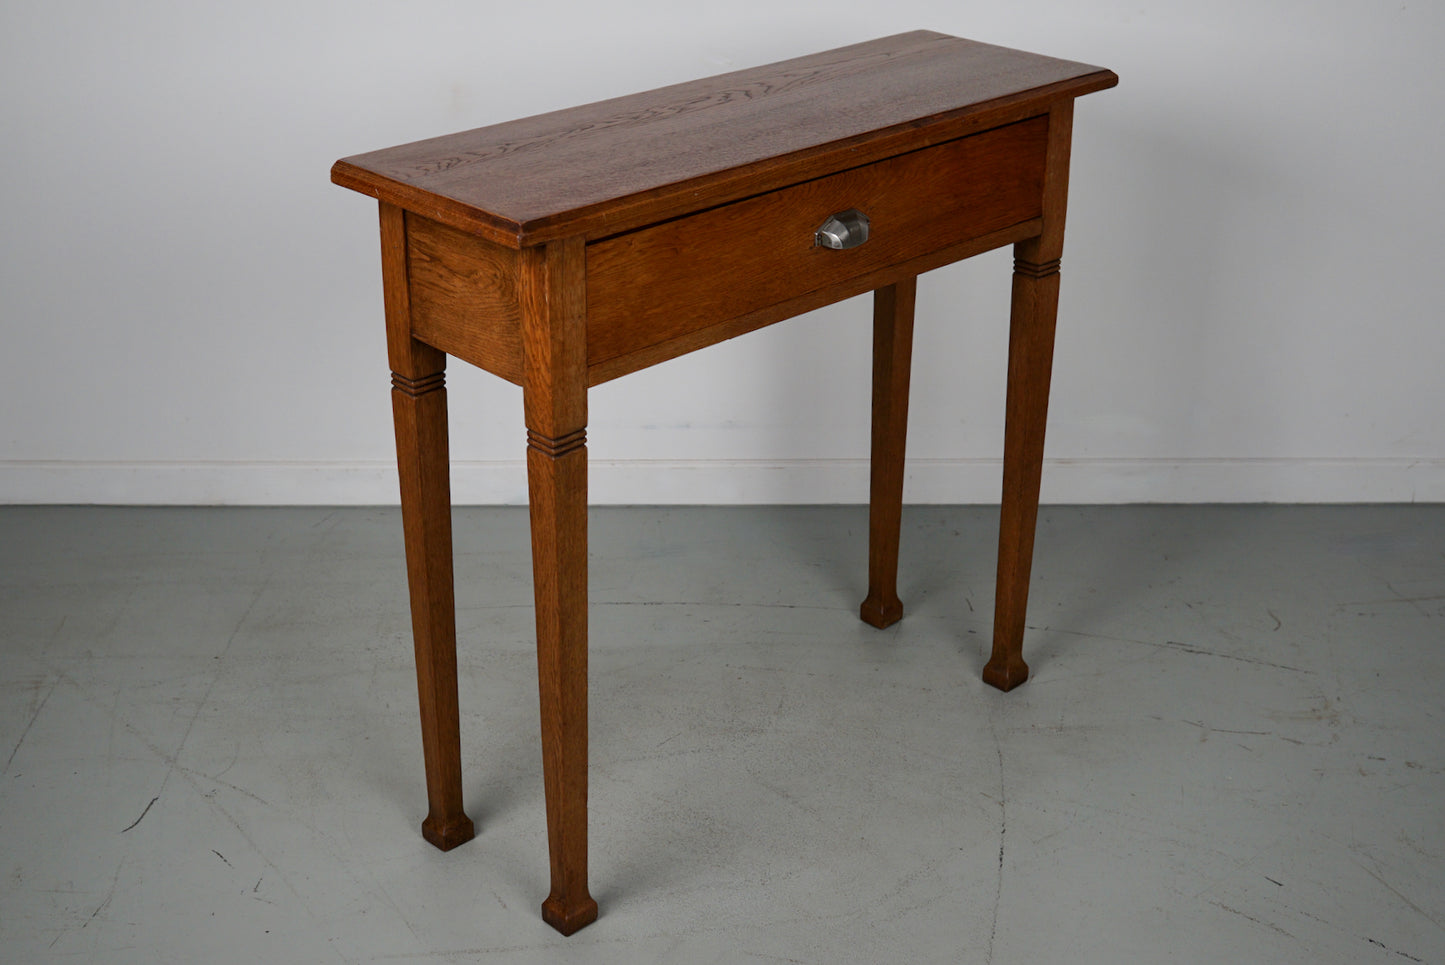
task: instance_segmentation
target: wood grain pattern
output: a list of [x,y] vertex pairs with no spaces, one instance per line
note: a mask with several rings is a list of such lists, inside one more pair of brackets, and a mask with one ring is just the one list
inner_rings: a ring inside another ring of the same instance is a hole
[[901,521],[916,279],[910,277],[875,293],[874,313],[868,566],[869,591],[859,610],[863,621],[882,629],[902,618],[903,606],[896,589]]
[[388,359],[392,371],[411,379],[420,379],[443,370],[445,363],[444,353],[415,339],[412,334],[409,271],[407,254],[406,211],[396,206],[381,201],[379,210],[384,306]]
[[[826,177],[591,244],[588,250],[588,362],[595,365],[854,277],[1006,228],[1039,215],[1048,121],[1042,117]],[[852,208],[862,208],[872,224],[868,241],[843,252],[815,246],[814,233],[829,215]]]
[[824,306],[874,290],[980,253],[1036,236],[1041,229],[1041,219],[1031,219],[1003,230],[845,280],[768,307],[670,339],[653,343],[634,352],[589,366],[589,384],[595,385]]
[[[1066,202],[1073,98],[1118,82],[1109,71],[920,31],[786,62],[338,161],[332,180],[379,198],[387,330],[430,811],[422,831],[439,848],[469,839],[473,825],[462,810],[444,363],[449,352],[522,385],[525,412],[550,882],[542,918],[567,935],[598,917],[588,886],[587,420],[588,386],[870,289],[875,293],[868,595],[859,614],[878,627],[902,617],[897,577],[916,275],[1003,244],[1015,247],[994,650],[983,678],[1006,691],[1027,679],[1022,644],[1043,452]],[[860,248],[836,252],[813,247],[813,232],[828,214],[859,207],[872,218],[873,238]]]
[[1004,466],[992,654],[983,671],[983,680],[1005,692],[1026,681],[1029,671],[1022,652],[1041,477],[1059,293],[1059,264],[1063,245],[1073,110],[1072,102],[1054,106],[1050,116],[1048,155],[1044,192],[1044,227],[1039,237],[1016,244],[1012,292],[1006,410]]
[[408,212],[406,219],[410,301],[413,335],[420,340],[520,386],[522,379],[521,313],[517,283],[518,252]]
[[332,181],[515,248],[576,234],[594,239],[695,210],[699,194],[718,203],[757,194],[1037,114],[1042,105],[1113,86],[1118,79],[1108,70],[924,31],[915,31],[791,60],[346,158],[333,166]]
[[571,934],[596,919],[599,910],[587,886],[587,759],[588,737],[587,490],[585,325],[585,250],[579,237],[523,251],[521,264],[523,297],[524,405],[528,434],[527,458],[532,536],[543,759],[551,880],[551,892],[542,905],[543,919],[563,934]]
[[404,218],[399,208],[381,205],[381,230],[388,350],[393,371],[392,398],[429,812],[421,827],[424,838],[443,851],[451,849],[474,837],[474,825],[464,812],[462,802],[446,392],[444,385],[445,354],[410,338],[410,330]]

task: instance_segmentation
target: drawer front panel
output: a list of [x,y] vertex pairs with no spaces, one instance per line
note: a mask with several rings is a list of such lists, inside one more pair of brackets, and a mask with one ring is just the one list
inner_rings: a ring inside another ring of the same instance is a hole
[[[1048,118],[1038,117],[590,244],[587,256],[589,365],[604,362],[880,269],[1026,221],[1040,216]],[[840,251],[814,246],[815,232],[832,213],[857,208],[870,220],[870,238],[858,247]]]

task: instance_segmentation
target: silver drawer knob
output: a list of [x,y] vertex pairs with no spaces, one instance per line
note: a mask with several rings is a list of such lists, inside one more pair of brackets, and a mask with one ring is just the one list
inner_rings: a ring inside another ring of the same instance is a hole
[[869,220],[864,213],[856,209],[849,209],[830,216],[815,233],[815,246],[834,249],[847,249],[856,247],[867,241],[869,236]]

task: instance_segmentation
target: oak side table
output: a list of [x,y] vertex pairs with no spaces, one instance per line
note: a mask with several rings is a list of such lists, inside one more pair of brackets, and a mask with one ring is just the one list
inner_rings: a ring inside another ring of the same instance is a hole
[[523,387],[551,889],[542,918],[569,935],[598,916],[587,885],[587,397],[589,387],[845,298],[874,291],[872,422],[868,586],[861,619],[884,628],[903,616],[896,583],[916,275],[1003,245],[1014,245],[1002,506],[993,648],[983,679],[1006,692],[1029,673],[1021,652],[1041,470],[1059,283],[1074,99],[1118,83],[1108,70],[919,30],[761,67],[346,158],[332,167],[333,182],[378,199],[387,337],[429,806],[422,835],[439,849],[450,850],[475,834],[462,802],[444,364],[451,354]]

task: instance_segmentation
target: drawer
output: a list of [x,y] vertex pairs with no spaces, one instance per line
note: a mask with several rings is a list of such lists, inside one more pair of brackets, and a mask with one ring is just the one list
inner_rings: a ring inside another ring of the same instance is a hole
[[[1041,216],[1048,118],[1037,117],[595,242],[587,250],[588,364],[596,365],[748,315],[828,287],[967,242]],[[857,208],[870,218],[870,238],[857,248],[838,250],[814,246],[815,233],[830,214]]]

